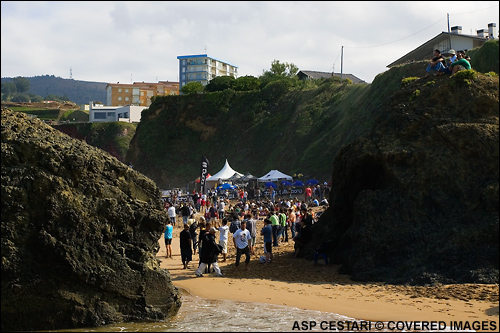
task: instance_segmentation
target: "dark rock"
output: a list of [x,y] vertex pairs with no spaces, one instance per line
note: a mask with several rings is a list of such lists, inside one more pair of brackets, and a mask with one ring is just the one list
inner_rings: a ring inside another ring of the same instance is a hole
[[335,247],[330,253],[333,263],[342,264],[341,272],[352,275],[355,280],[418,284],[441,283],[499,283],[499,111],[498,78],[481,75],[473,80],[461,82],[459,78],[444,77],[436,82],[418,80],[402,89],[378,115],[370,136],[358,139],[341,150],[334,160],[332,189],[329,210],[321,219],[315,231],[316,236],[326,235],[334,241]]
[[164,213],[159,190],[151,180],[123,164],[105,152],[68,136],[36,119],[29,119],[22,113],[2,110],[1,120],[2,170],[2,203],[1,330],[44,330],[105,325],[114,322],[134,320],[161,320],[175,314],[181,305],[180,294],[171,282],[168,271],[160,268],[156,255],[159,249],[158,241],[165,227],[167,218]]

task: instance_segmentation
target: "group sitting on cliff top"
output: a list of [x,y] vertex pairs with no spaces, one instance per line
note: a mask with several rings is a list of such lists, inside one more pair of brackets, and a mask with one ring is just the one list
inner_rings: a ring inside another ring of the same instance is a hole
[[452,49],[447,52],[451,56],[447,62],[440,52],[437,48],[434,52],[434,57],[429,63],[426,69],[426,73],[425,77],[430,75],[431,71],[436,71],[435,76],[440,76],[445,74],[449,74],[453,75],[460,70],[471,69],[470,61],[471,61],[470,57],[466,55],[464,51],[456,51]]

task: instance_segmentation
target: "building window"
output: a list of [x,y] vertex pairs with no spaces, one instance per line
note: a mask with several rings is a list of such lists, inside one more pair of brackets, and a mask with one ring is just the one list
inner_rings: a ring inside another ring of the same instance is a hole
[[113,112],[107,112],[107,117],[114,117],[115,113]]
[[125,97],[125,101],[129,101],[129,97]]
[[125,89],[125,93],[128,93],[129,91],[129,89]]
[[121,93],[122,91],[122,89],[120,88],[118,88],[118,92]]
[[121,101],[122,99],[121,95],[119,98],[118,96],[118,101]]
[[94,119],[106,119],[106,113],[104,112],[94,112]]

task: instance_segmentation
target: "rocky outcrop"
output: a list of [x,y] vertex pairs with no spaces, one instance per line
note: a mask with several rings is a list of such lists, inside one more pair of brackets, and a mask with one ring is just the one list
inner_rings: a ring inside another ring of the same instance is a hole
[[181,305],[179,291],[172,285],[168,271],[160,268],[156,255],[159,249],[158,241],[165,227],[167,218],[163,211],[159,189],[151,180],[123,164],[103,151],[68,136],[36,119],[29,119],[24,114],[2,109],[1,117],[2,175],[2,203],[1,330],[45,330],[65,328],[97,326],[115,322],[133,320],[161,320],[175,314]]
[[451,79],[447,76],[415,80],[401,89],[375,119],[371,136],[358,139],[343,148],[334,160],[332,189],[329,209],[315,229],[316,237],[332,239],[331,257],[335,263],[342,264],[341,272],[352,275],[353,279],[418,284],[439,283],[499,283],[499,112],[498,77],[482,75],[472,78],[457,75]]

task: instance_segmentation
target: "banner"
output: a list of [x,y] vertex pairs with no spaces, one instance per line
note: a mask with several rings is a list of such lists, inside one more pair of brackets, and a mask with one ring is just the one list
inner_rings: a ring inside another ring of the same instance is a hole
[[207,179],[209,161],[208,160],[205,156],[202,156],[201,163],[200,185],[200,191],[202,194],[206,192],[206,177]]

